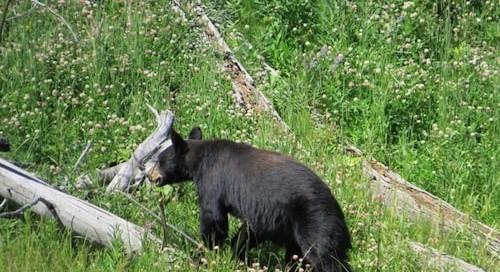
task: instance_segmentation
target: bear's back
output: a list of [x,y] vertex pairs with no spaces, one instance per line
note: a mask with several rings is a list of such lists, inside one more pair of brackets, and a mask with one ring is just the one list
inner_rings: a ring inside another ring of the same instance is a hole
[[[285,190],[289,193],[309,191],[317,196],[325,193],[331,195],[328,187],[309,167],[288,156],[272,151],[256,148],[244,143],[239,143],[228,140],[203,140],[201,141],[195,141],[192,147],[194,155],[190,158],[197,161],[192,163],[203,169],[202,173],[211,172],[217,172],[224,179],[241,184],[251,186],[253,191],[259,191],[260,188],[265,188],[266,191],[276,189],[281,191]],[[266,184],[264,187],[258,186],[264,183]]]
[[[198,160],[199,171],[203,176],[195,177],[195,180],[204,180],[204,184],[198,186],[216,186],[221,188],[227,205],[231,213],[241,218],[256,217],[251,220],[270,221],[275,218],[262,218],[267,216],[281,217],[286,221],[290,220],[284,215],[295,215],[304,219],[313,214],[317,217],[322,217],[316,210],[327,210],[323,216],[328,217],[340,210],[328,187],[310,168],[290,157],[276,152],[256,148],[244,143],[239,143],[227,140],[205,140],[197,142],[195,148]],[[275,209],[274,215],[266,212],[271,209]]]

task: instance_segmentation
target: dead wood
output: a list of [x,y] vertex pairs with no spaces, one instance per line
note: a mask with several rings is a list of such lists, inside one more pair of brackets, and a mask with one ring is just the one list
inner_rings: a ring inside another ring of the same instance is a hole
[[126,165],[126,162],[121,162],[123,163],[120,163],[111,167],[102,169],[97,169],[97,173],[98,173],[103,184],[108,185],[118,173],[121,169],[123,167]]
[[105,192],[109,193],[115,190],[125,191],[132,187],[136,187],[140,185],[144,179],[145,171],[148,166],[153,165],[150,163],[147,166],[147,162],[155,161],[159,153],[170,145],[170,140],[167,141],[167,137],[173,125],[174,119],[174,115],[169,111],[163,111],[159,113],[153,108],[151,106],[147,105],[149,109],[155,116],[157,120],[157,129],[137,147],[128,161],[115,167],[111,170],[102,170],[100,174],[108,179],[112,174],[113,178],[107,187]]
[[144,229],[88,202],[60,191],[34,175],[0,158],[0,196],[24,208],[17,212],[22,212],[26,209],[29,208],[39,215],[57,220],[60,225],[70,229],[88,239],[108,247],[112,247],[112,244],[115,239],[122,241],[124,248],[128,254],[138,251],[142,248],[142,240],[146,237],[156,242],[160,241]]
[[6,207],[8,203],[8,199],[3,199],[1,203],[0,204],[0,210],[1,210],[5,207]]
[[[37,203],[43,199],[37,198],[31,202],[26,204],[18,209],[13,211],[9,211],[1,213],[0,214],[0,218],[9,218],[20,215],[21,214],[25,211],[27,210]],[[8,199],[3,199],[1,206],[0,204],[0,209],[7,204],[8,204]]]
[[416,252],[421,255],[423,260],[426,260],[426,267],[434,269],[438,271],[445,271],[468,272],[484,272],[484,270],[452,256],[439,251],[438,249],[431,248],[419,243],[410,241],[409,243],[412,250]]
[[0,44],[2,41],[3,35],[3,31],[6,21],[7,17],[7,13],[9,9],[9,6],[15,1],[11,0],[7,0],[5,3],[5,5],[4,9],[2,13],[2,18],[0,21]]
[[254,81],[250,75],[234,55],[233,51],[229,47],[220,33],[217,28],[206,14],[203,7],[199,2],[195,5],[189,5],[186,12],[178,1],[173,1],[174,9],[183,16],[187,13],[195,14],[204,25],[205,34],[204,38],[208,41],[216,45],[216,47],[224,57],[223,71],[227,73],[232,78],[233,96],[234,102],[239,106],[248,112],[267,112],[281,125],[289,131],[288,126],[274,109],[273,105],[262,92],[256,88]]
[[42,3],[36,0],[31,0],[31,1],[35,6],[39,6],[47,10],[48,11],[57,18],[65,25],[72,35],[73,37],[73,41],[77,43],[79,43],[79,40],[75,32],[72,28],[70,24],[66,21],[64,17],[62,16],[57,12],[46,4],[44,3]]
[[362,168],[364,172],[372,181],[372,185],[371,189],[374,195],[388,207],[394,207],[399,214],[405,214],[412,220],[425,220],[436,223],[446,229],[459,232],[464,231],[470,231],[476,241],[486,241],[488,244],[488,251],[497,258],[499,257],[500,243],[500,233],[496,230],[474,219],[458,210],[448,203],[426,191],[415,186],[407,181],[398,174],[392,171],[386,166],[373,159],[366,158],[361,150],[347,143],[346,150],[355,155],[363,158]]
[[[185,239],[198,248],[199,248],[203,245],[199,242],[198,242],[192,238],[183,231],[179,229],[175,226],[166,221],[164,217],[165,212],[163,204],[163,198],[159,201],[161,213],[160,216],[159,216],[146,207],[136,200],[129,195],[121,191],[117,191],[120,193],[133,203],[142,209],[150,215],[160,223],[161,223],[164,228],[164,236],[166,231],[165,230],[167,227],[172,229],[185,238]],[[163,241],[165,242],[165,235]]]

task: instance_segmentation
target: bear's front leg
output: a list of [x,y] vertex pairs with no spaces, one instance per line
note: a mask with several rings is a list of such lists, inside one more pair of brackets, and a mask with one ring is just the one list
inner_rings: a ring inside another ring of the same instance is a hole
[[248,261],[248,254],[249,250],[257,245],[257,240],[255,234],[247,222],[244,222],[238,231],[236,235],[232,238],[231,243],[233,255],[238,258],[242,261]]
[[228,215],[226,211],[216,203],[204,203],[201,208],[201,232],[202,238],[205,244],[208,248],[212,250],[214,246],[221,246],[223,242],[227,237],[228,229]]

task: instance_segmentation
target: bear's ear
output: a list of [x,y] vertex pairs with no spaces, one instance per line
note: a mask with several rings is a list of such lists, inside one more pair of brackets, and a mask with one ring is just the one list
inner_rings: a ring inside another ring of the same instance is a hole
[[190,133],[189,132],[189,137],[187,138],[191,139],[200,140],[202,139],[202,132],[200,127],[193,127]]
[[178,154],[183,154],[187,153],[188,149],[188,145],[187,144],[184,140],[176,131],[172,129],[171,136],[172,144],[174,147],[175,152]]

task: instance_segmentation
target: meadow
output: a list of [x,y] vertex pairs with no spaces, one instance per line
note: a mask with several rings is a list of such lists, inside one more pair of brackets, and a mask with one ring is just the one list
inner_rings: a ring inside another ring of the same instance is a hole
[[[122,1],[49,1],[45,7],[30,1],[15,1],[9,6],[0,43],[0,135],[10,139],[12,150],[0,156],[34,164],[28,170],[74,195],[85,199],[139,225],[152,225],[152,232],[160,236],[162,228],[146,213],[119,194],[106,195],[95,169],[128,159],[134,148],[154,130],[156,122],[144,105],[171,110],[176,115],[175,128],[184,135],[194,126],[200,126],[207,138],[229,138],[290,155],[310,166],[331,188],[344,210],[353,239],[351,262],[356,271],[431,271],[436,270],[409,248],[407,241],[416,241],[445,252],[489,271],[494,271],[499,264],[498,258],[488,254],[483,243],[473,243],[469,232],[448,232],[437,224],[411,221],[407,216],[381,204],[369,193],[370,182],[362,173],[360,160],[345,153],[342,143],[351,142],[413,183],[445,200],[472,217],[498,230],[500,195],[498,169],[499,139],[498,50],[500,14],[495,1],[305,1],[236,1],[204,1],[205,9],[239,59],[291,129],[286,131],[264,112],[246,111],[234,105],[230,79],[221,69],[225,57],[202,38],[203,27],[196,16],[188,13],[183,17],[173,10],[169,1]],[[66,230],[59,229],[56,223],[27,212],[17,218],[0,220],[0,270],[5,271],[196,271],[192,245],[172,231],[167,236],[174,251],[163,251],[153,244],[147,244],[142,252],[128,259],[119,243],[111,249],[92,244]],[[133,193],[133,197],[157,213],[159,198],[168,200],[166,220],[198,239],[198,210],[193,185],[187,183],[171,187],[143,188]],[[232,260],[227,248],[205,253],[198,270],[203,271],[259,271],[266,267],[283,269],[278,248],[269,245],[255,251],[256,263],[248,267]],[[94,184],[82,189],[75,188],[73,181],[82,173],[90,173]],[[89,139],[93,141],[92,149],[76,171],[72,168]],[[1,1],[0,10],[4,11],[7,1]],[[232,220],[231,230],[239,223]],[[278,72],[271,74],[269,66]]]

